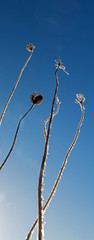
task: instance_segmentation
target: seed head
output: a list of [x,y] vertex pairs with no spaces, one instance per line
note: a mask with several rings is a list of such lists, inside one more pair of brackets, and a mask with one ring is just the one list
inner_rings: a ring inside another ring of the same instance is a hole
[[32,44],[31,43],[27,44],[26,48],[29,52],[33,52],[33,49],[36,47]]
[[76,98],[76,102],[82,104],[85,100],[85,98],[83,94],[76,94],[77,100]]
[[56,69],[62,69],[68,76],[69,74],[65,69],[65,67],[62,63],[60,59],[60,56],[58,61],[56,60],[55,59],[56,64],[54,65],[56,65]]
[[39,93],[36,92],[32,94],[30,98],[32,104],[35,105],[40,104],[43,100],[43,96]]

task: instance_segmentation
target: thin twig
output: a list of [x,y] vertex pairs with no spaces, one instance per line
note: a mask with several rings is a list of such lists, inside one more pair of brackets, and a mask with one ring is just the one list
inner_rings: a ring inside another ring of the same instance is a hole
[[[44,132],[45,140],[46,141],[47,134],[46,125],[50,118],[50,117],[47,119],[46,119],[43,125]],[[58,106],[56,111],[57,112],[53,113],[53,117],[57,115],[58,114],[61,102],[59,102],[59,98],[57,96],[57,106]]]
[[[30,98],[32,105],[29,109],[23,116],[20,120],[18,124],[17,128],[13,142],[12,146],[7,156],[0,167],[0,170],[3,168],[11,153],[13,149],[17,138],[18,132],[21,122],[29,112],[30,112],[34,105],[36,105],[40,104],[43,100],[43,96],[39,93],[36,92],[32,94]],[[31,48],[31,43],[30,46]]]
[[53,117],[54,106],[57,93],[58,87],[58,83],[57,72],[59,68],[57,68],[55,72],[56,82],[56,87],[53,100],[52,105],[51,113],[49,121],[48,129],[46,139],[45,145],[44,154],[41,166],[39,178],[38,191],[38,207],[39,223],[38,236],[38,240],[42,240],[43,238],[43,209],[42,211],[43,205],[42,198],[43,198],[42,194],[43,176],[45,167],[46,161],[48,150],[48,143],[49,137],[51,126],[52,121]]
[[[12,97],[15,90],[18,84],[22,74],[25,68],[31,57],[33,52],[34,47],[32,44],[32,50],[29,50],[31,53],[24,65],[23,68],[22,68],[18,78],[12,91],[6,103],[0,118],[0,126],[2,122],[2,120],[3,118],[6,110],[11,99],[11,97]],[[27,44],[27,46],[28,46],[28,45]]]
[[81,103],[80,106],[82,111],[82,115],[81,118],[77,131],[74,139],[67,153],[62,166],[57,178],[57,179],[54,186],[48,199],[43,209],[45,211],[51,200],[56,190],[56,189],[61,177],[67,162],[67,160],[73,148],[76,143],[80,130],[80,128],[82,124],[84,117],[84,107]]
[[14,147],[17,137],[19,129],[21,122],[30,111],[34,105],[33,104],[30,108],[23,116],[20,120],[18,124],[17,128],[13,142],[13,143],[9,152],[7,156],[3,162],[0,167],[0,170],[3,168],[9,157]]

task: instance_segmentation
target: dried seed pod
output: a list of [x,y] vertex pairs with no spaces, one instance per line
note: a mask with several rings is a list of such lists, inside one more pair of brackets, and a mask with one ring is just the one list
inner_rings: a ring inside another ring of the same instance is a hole
[[62,63],[60,59],[60,56],[58,61],[56,60],[55,59],[56,64],[54,65],[56,65],[56,69],[62,69],[68,76],[69,74],[65,69],[65,67]]
[[32,94],[30,98],[31,101],[33,105],[36,105],[41,103],[43,99],[43,96],[39,93],[36,92]]
[[85,98],[83,94],[76,94],[77,100],[78,98],[77,102],[82,103],[85,101]]
[[29,45],[28,43],[26,47],[29,52],[33,52],[33,50],[35,47],[33,44],[29,43]]

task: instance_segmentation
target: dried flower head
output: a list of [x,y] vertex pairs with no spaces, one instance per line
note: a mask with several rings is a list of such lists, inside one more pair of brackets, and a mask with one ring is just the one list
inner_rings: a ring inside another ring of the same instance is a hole
[[76,94],[77,99],[76,100],[77,103],[82,104],[85,100],[85,98],[83,94]]
[[27,44],[26,48],[29,52],[33,52],[33,49],[36,47],[32,44],[31,43]]
[[32,94],[30,98],[31,101],[33,105],[35,105],[40,104],[43,100],[43,96],[40,94],[36,92]]
[[65,69],[65,67],[62,63],[60,59],[60,56],[58,61],[56,60],[55,59],[56,64],[54,65],[56,65],[56,69],[62,69],[68,76],[69,74]]

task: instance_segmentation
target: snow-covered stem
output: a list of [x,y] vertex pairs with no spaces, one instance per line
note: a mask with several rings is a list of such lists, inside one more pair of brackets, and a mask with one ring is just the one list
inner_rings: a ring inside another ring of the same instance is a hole
[[[46,125],[50,118],[50,117],[46,119],[43,125],[44,132],[45,140],[46,141],[47,134]],[[59,98],[57,96],[57,109],[55,113],[53,113],[53,117],[57,115],[58,114],[61,102],[59,102]]]
[[16,132],[14,138],[11,148],[5,159],[1,165],[0,168],[1,171],[7,161],[15,145],[18,133],[21,122],[30,111],[34,105],[32,105],[29,109],[23,116],[19,121]]
[[84,117],[84,108],[83,104],[79,103],[82,111],[82,114],[81,119],[79,123],[75,137],[66,155],[63,163],[57,178],[55,182],[54,186],[48,199],[43,209],[45,211],[47,207],[52,199],[53,196],[55,192],[61,177],[67,162],[69,156],[74,146],[75,145],[80,132],[80,128],[82,124]]
[[58,83],[57,72],[59,68],[57,68],[55,72],[56,82],[56,86],[53,100],[52,104],[51,113],[49,121],[48,129],[46,139],[45,145],[43,158],[41,166],[39,178],[38,189],[38,211],[39,221],[38,236],[38,240],[43,240],[43,209],[42,211],[43,205],[43,197],[42,193],[43,183],[43,177],[46,161],[48,150],[48,145],[49,137],[51,126],[52,121],[53,117],[54,107],[56,97],[58,88]]
[[[52,190],[48,198],[48,199],[45,204],[43,208],[43,211],[44,213],[47,208],[49,204],[52,199],[53,196],[55,192],[59,182],[64,170],[66,164],[69,156],[76,142],[79,135],[80,129],[84,119],[84,109],[83,102],[85,99],[82,94],[81,96],[80,94],[80,99],[79,96],[79,94],[76,95],[78,100],[76,100],[77,104],[78,102],[81,108],[82,112],[82,114],[81,119],[79,123],[75,137],[66,155],[63,163],[59,173],[56,180]],[[33,233],[34,229],[36,226],[39,220],[39,218],[37,218],[28,234],[26,238],[26,240],[29,240]],[[82,96],[82,99],[81,97]]]

